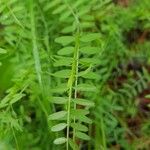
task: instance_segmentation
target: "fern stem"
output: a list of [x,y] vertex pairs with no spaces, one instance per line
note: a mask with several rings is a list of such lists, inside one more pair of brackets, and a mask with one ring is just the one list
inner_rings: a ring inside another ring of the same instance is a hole
[[[75,86],[74,96],[75,100],[77,97],[77,93],[78,77],[78,66],[79,50],[79,44],[80,28],[80,24],[78,16],[77,16],[72,8],[67,2],[68,1],[65,1],[68,8],[71,12],[74,18],[76,23],[77,31],[75,37],[75,46],[74,57],[74,61],[72,66],[73,78],[74,78],[73,81],[75,78]],[[75,129],[73,129],[73,141],[75,144]],[[76,105],[74,102],[74,108],[72,109],[76,110]],[[73,122],[75,123],[76,119],[74,116]],[[73,149],[75,149],[74,147]]]
[[[79,32],[78,30],[76,35],[76,39],[75,43],[76,41],[75,48],[75,59],[74,57],[75,61],[74,59],[75,63],[75,88],[74,97],[76,100],[77,96],[77,92],[78,78],[78,67],[79,61],[78,63],[79,55]],[[73,129],[73,140],[75,143],[75,129]],[[74,102],[74,110],[76,110],[76,105]],[[76,120],[76,119],[74,116],[74,124]]]
[[[79,33],[78,31],[76,35],[75,48],[74,53],[74,57],[72,65],[72,69],[70,77],[68,81],[69,93],[68,105],[66,106],[68,106],[67,109],[67,142],[66,146],[67,150],[69,149],[69,134],[70,120],[70,116],[71,104],[72,94],[72,90],[74,82],[75,82],[75,89],[74,96],[76,99],[77,95],[77,89],[76,89],[78,81],[78,63],[79,47]],[[73,130],[73,139],[75,142],[75,130]],[[76,109],[76,105],[74,103],[74,109]],[[75,116],[74,118],[74,123],[75,121]]]
[[68,101],[67,114],[67,139],[66,146],[66,150],[69,150],[69,137],[70,129],[69,131],[70,123],[70,113],[71,105],[72,91],[72,86],[70,86],[69,91],[69,97]]

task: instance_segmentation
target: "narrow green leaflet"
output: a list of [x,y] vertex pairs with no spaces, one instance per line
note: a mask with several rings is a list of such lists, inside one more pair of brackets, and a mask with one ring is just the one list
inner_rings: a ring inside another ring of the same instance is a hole
[[99,53],[100,51],[99,47],[95,47],[87,46],[86,47],[82,47],[80,50],[80,52],[84,53],[82,54],[86,54],[90,55]]
[[60,93],[58,94],[66,92],[68,90],[67,85],[66,83],[61,83],[63,84],[59,84],[59,85],[52,88],[51,92],[54,93]]
[[66,104],[68,100],[66,96],[66,98],[62,97],[53,97],[51,101],[49,102],[56,104]]
[[66,128],[67,126],[67,124],[65,123],[61,123],[56,125],[52,127],[51,126],[51,131],[55,132],[60,131]]
[[55,39],[55,42],[60,44],[64,46],[65,46],[73,42],[74,41],[74,37],[72,36],[61,36],[63,37],[59,37]]
[[60,19],[60,21],[64,21],[65,20],[71,15],[71,11],[67,11],[63,13],[62,12]]
[[79,60],[80,64],[84,64],[91,65],[89,64],[95,65],[96,64],[100,64],[100,60],[96,58],[82,58]]
[[87,69],[78,73],[78,77],[82,76],[86,74],[91,71],[92,66],[90,65]]
[[[93,72],[86,72],[88,73],[81,75],[81,77],[88,79],[92,79],[97,80],[101,77],[99,75]],[[82,73],[81,71],[79,74],[79,76],[81,72]]]
[[54,7],[62,1],[60,0],[57,0],[53,1],[49,3],[46,5],[44,5],[44,9],[43,7],[44,11],[48,11],[50,8]]
[[83,42],[90,42],[95,40],[100,39],[101,35],[100,37],[100,33],[90,33],[86,35],[83,35],[81,38],[82,43]]
[[67,26],[69,27],[65,27],[64,30],[63,28],[61,32],[64,33],[71,33],[75,30],[74,26]]
[[25,96],[25,94],[19,93],[20,94],[15,94],[12,99],[11,98],[10,104],[16,103],[18,101],[23,97]]
[[[76,119],[82,122],[89,123],[87,124],[92,124],[92,120],[86,116],[84,115],[76,115],[76,117],[75,115]],[[72,119],[73,119],[73,118],[72,117]]]
[[78,14],[80,17],[84,17],[84,15],[85,15],[90,11],[90,7],[89,6],[85,6],[81,11],[80,10]]
[[61,49],[56,53],[59,55],[68,55],[73,53],[74,47],[70,46],[66,47],[65,47]]
[[60,59],[55,61],[53,65],[56,67],[65,66],[71,66],[72,60],[72,58],[66,58],[68,57],[64,58],[60,58]]
[[57,14],[63,12],[67,7],[65,4],[63,5],[58,6],[60,7],[56,7],[56,8],[53,12],[53,14]]
[[87,106],[90,107],[94,107],[95,106],[94,102],[88,100],[82,99],[78,99],[80,98],[76,99],[73,99],[73,102],[79,105]]
[[1,48],[0,49],[0,54],[4,54],[8,52],[5,50],[6,49]]
[[54,73],[52,75],[59,78],[69,78],[71,71],[72,70],[67,69],[65,70],[61,70]]
[[75,110],[71,110],[71,115],[76,116],[81,115],[85,115],[89,114],[89,110],[83,109],[77,109]]
[[67,111],[60,111],[55,113],[54,113],[50,115],[49,114],[48,120],[57,120],[61,119],[67,115]]
[[94,92],[96,89],[97,88],[93,85],[82,83],[83,84],[78,84],[77,88],[79,92],[80,91],[89,91]]
[[86,126],[79,123],[71,123],[71,127],[75,129],[75,130],[84,131],[82,132],[87,132],[88,130],[88,128]]
[[75,135],[76,137],[83,140],[88,140],[86,141],[90,140],[90,138],[87,134],[80,132],[76,132]]
[[81,23],[81,26],[83,29],[90,28],[94,27],[96,25],[92,22],[85,22]]
[[58,138],[54,140],[54,144],[58,145],[66,143],[67,139],[65,137],[62,137]]

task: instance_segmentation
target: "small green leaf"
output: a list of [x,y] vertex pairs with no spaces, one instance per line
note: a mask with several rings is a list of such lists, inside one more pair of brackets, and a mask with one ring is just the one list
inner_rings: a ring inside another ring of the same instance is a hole
[[90,140],[90,138],[87,134],[80,132],[76,132],[75,135],[76,137],[83,140],[88,140],[86,141]]
[[83,109],[78,109],[74,110],[75,109],[71,110],[71,115],[76,116],[81,115],[85,115],[89,114],[89,110]]
[[79,91],[89,91],[93,92],[96,91],[96,87],[94,85],[86,84],[82,83],[84,84],[78,84],[77,89]]
[[90,28],[91,28],[95,26],[94,23],[95,22],[83,22],[82,24],[81,22],[81,26],[83,29]]
[[87,132],[88,130],[88,128],[86,126],[79,123],[71,123],[71,127],[75,129],[75,130],[84,131],[82,132]]
[[57,120],[61,119],[67,115],[67,112],[65,111],[61,111],[54,113],[50,115],[49,114],[48,120]]
[[54,140],[54,144],[58,145],[66,143],[67,139],[65,137],[62,137],[58,138]]
[[87,124],[92,124],[92,120],[86,116],[84,115],[76,115],[76,117],[75,115],[76,119],[82,122],[89,123]]
[[67,124],[65,123],[61,123],[56,125],[52,127],[51,126],[51,131],[55,132],[60,131],[66,128],[67,126]]
[[61,49],[56,53],[59,55],[68,55],[73,53],[74,47],[70,46],[66,47],[65,47]]
[[48,5],[44,5],[44,9],[43,7],[44,11],[47,11],[51,8],[56,6],[57,5],[62,1],[60,0],[57,0],[53,1],[49,3],[46,4]]
[[51,91],[53,93],[60,93],[58,94],[66,92],[68,89],[67,85],[65,84],[67,83],[61,83],[63,84],[59,84],[58,86],[52,88]]
[[53,99],[49,102],[56,104],[66,104],[68,100],[67,98],[61,97],[53,97]]
[[71,11],[69,10],[61,14],[60,21],[64,21],[65,20],[71,15]]
[[70,74],[71,74],[71,70],[67,69],[65,70],[61,70],[54,73],[52,75],[59,78],[69,78]]
[[25,94],[19,93],[20,94],[15,94],[12,99],[11,98],[10,104],[16,103],[18,101],[23,97],[25,96]]
[[100,33],[90,33],[86,35],[83,35],[81,38],[82,43],[83,42],[90,42],[95,40],[100,39],[101,35],[100,37]]
[[4,54],[8,52],[5,50],[6,49],[1,48],[0,49],[0,54]]
[[95,105],[94,102],[88,100],[82,99],[81,99],[77,98],[79,99],[74,99],[73,102],[79,105],[87,106],[92,107],[96,106]]
[[63,37],[59,37],[55,39],[55,42],[63,45],[64,46],[69,44],[73,42],[74,41],[74,37],[72,36],[61,36]]
[[82,58],[79,60],[80,64],[85,64],[83,65],[87,64],[89,66],[91,64],[95,65],[96,64],[100,64],[100,60],[96,58]]
[[53,14],[58,14],[62,12],[66,9],[67,6],[65,5],[61,5],[57,7],[56,8],[53,12]]
[[90,55],[95,54],[100,52],[100,49],[98,47],[94,47],[86,46],[87,47],[83,47],[79,50],[84,54],[86,54]]
[[[97,80],[101,77],[99,75],[93,72],[86,72],[88,73],[81,75],[81,77],[88,79],[92,79]],[[80,73],[82,73],[81,71]],[[79,75],[80,75],[80,74],[79,73]]]
[[69,58],[68,57],[64,58],[62,60],[62,58],[58,60],[55,61],[53,65],[56,67],[65,66],[71,66],[72,60],[72,58]]

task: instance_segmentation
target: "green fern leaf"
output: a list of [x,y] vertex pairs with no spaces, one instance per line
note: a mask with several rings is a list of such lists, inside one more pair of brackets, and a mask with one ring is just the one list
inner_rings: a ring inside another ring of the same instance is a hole
[[96,87],[92,85],[88,84],[78,84],[77,89],[79,91],[92,91],[90,92],[96,91]]
[[82,43],[83,42],[91,42],[95,40],[100,39],[101,35],[100,37],[100,33],[90,33],[86,35],[83,35],[81,38]]
[[48,120],[59,120],[66,116],[67,114],[67,112],[65,111],[61,111],[54,113],[50,115],[49,114]]
[[74,37],[72,36],[61,36],[63,37],[59,37],[55,39],[55,42],[60,44],[64,46],[65,46],[73,42],[74,41]]
[[69,46],[71,47],[67,46],[69,47],[65,47],[61,49],[56,53],[59,55],[68,55],[73,53],[74,47]]
[[94,102],[88,101],[90,100],[81,99],[77,98],[79,99],[74,99],[73,102],[79,105],[87,106],[90,107],[94,107],[95,106]]
[[71,74],[71,70],[67,69],[65,70],[58,71],[52,74],[54,76],[60,78],[69,78],[70,74]]
[[[85,123],[92,124],[92,120],[86,116],[84,115],[76,115],[76,117],[75,115],[76,119],[80,121]],[[71,118],[74,119],[74,116]]]
[[61,97],[53,97],[51,101],[49,102],[56,104],[66,104],[68,100],[67,98]]
[[5,50],[6,49],[1,48],[0,49],[0,54],[4,54],[8,52]]
[[86,141],[90,140],[90,138],[87,134],[77,131],[75,134],[75,136],[79,138],[79,139],[86,140],[88,140]]
[[66,143],[67,139],[65,137],[62,137],[58,138],[54,140],[54,144],[58,145]]
[[51,126],[51,131],[55,132],[60,131],[66,128],[67,126],[67,124],[65,123],[61,123],[56,125],[52,127]]
[[79,123],[71,123],[71,127],[75,129],[75,130],[84,131],[82,132],[87,132],[88,130],[88,128],[86,126]]
[[99,53],[100,51],[99,47],[95,47],[87,46],[86,47],[82,47],[80,50],[80,52],[84,53],[82,54],[86,54],[90,55]]

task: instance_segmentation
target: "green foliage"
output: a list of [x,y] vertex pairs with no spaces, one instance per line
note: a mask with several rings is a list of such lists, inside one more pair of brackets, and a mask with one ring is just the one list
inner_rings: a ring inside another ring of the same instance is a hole
[[150,24],[150,9],[149,0],[90,0],[50,0],[29,0],[25,1],[21,0],[1,0],[0,3],[0,100],[0,149],[33,150],[80,150],[84,149],[89,150],[112,150],[117,149],[134,150],[138,150],[142,149],[149,150],[150,138],[150,124],[149,120],[150,106],[150,45],[149,32]]

